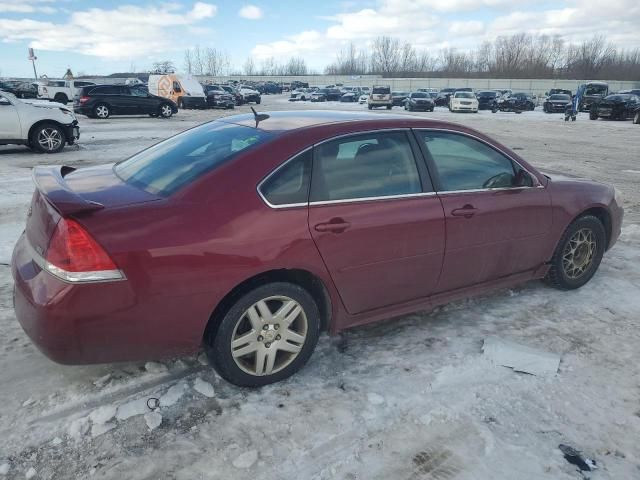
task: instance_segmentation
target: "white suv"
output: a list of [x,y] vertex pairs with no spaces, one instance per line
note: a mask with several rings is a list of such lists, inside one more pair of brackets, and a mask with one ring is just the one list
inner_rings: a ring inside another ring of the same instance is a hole
[[458,112],[465,111],[477,113],[478,112],[479,104],[477,98],[473,92],[465,91],[456,91],[450,98],[450,102],[449,107],[450,111],[454,112]]
[[56,153],[62,150],[66,144],[72,145],[79,137],[79,131],[78,122],[73,112],[68,108],[61,104],[43,101],[27,101],[18,99],[11,93],[0,91],[0,145],[13,144],[19,144],[26,145],[39,152],[48,153]]

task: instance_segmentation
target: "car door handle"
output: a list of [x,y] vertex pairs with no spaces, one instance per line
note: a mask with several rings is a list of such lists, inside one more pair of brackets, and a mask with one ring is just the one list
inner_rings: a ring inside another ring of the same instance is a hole
[[458,208],[451,211],[451,215],[456,216],[461,216],[466,218],[470,218],[475,215],[475,214],[478,210],[471,205],[467,204],[462,207],[463,208]]
[[350,223],[345,221],[341,219],[334,219],[329,222],[325,223],[321,223],[314,226],[314,229],[319,232],[326,232],[341,233],[350,227]]

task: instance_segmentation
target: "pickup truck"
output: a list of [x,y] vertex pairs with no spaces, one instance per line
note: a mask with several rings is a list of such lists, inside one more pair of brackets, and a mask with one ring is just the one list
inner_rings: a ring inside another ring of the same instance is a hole
[[78,122],[73,112],[63,104],[36,100],[22,100],[17,98],[9,92],[0,91],[0,145],[14,144],[25,145],[40,153],[56,153],[62,150],[66,144],[72,145],[80,136]]
[[65,105],[78,94],[82,87],[87,86],[95,85],[94,82],[74,80],[50,80],[45,84],[38,84],[38,98],[57,102]]

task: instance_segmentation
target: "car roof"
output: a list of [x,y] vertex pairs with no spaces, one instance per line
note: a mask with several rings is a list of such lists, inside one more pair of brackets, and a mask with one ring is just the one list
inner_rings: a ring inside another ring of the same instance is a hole
[[[396,128],[400,126],[411,128],[412,127],[433,127],[461,129],[459,125],[441,121],[437,121],[421,117],[398,114],[341,111],[319,110],[304,110],[300,111],[288,111],[268,112],[269,117],[259,122],[258,129],[274,132],[285,132],[339,123],[348,123],[353,127],[362,124],[375,128],[383,128],[387,127]],[[224,117],[216,120],[256,128],[256,121],[253,114],[243,114]]]

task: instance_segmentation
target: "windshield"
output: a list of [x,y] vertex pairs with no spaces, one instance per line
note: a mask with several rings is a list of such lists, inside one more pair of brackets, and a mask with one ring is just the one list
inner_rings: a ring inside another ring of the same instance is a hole
[[469,92],[456,92],[454,95],[455,98],[473,98],[475,97],[473,93]]
[[493,91],[481,91],[483,92],[479,92],[478,97],[489,98],[493,98],[497,96],[497,93]]
[[550,100],[569,100],[572,98],[568,95],[564,94],[554,94],[550,96]]
[[412,99],[413,98],[426,98],[430,96],[426,93],[422,92],[415,92],[411,94]]
[[116,165],[115,173],[124,181],[151,193],[165,196],[171,194],[227,161],[235,157],[239,152],[268,141],[273,135],[259,129],[221,122],[211,122],[186,131],[157,144]]
[[590,85],[586,87],[585,91],[585,95],[602,95],[606,93],[608,89],[608,85]]

